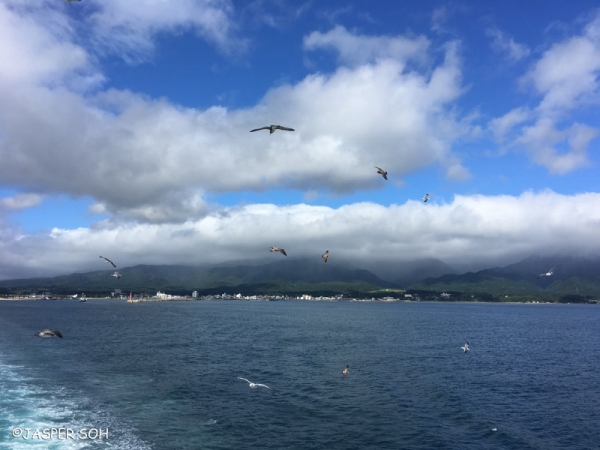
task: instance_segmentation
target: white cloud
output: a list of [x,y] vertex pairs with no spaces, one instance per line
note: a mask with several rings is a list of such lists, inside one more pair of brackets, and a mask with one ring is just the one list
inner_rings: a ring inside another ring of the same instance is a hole
[[509,132],[514,129],[514,127],[530,119],[532,115],[531,111],[524,107],[520,107],[512,110],[508,113],[501,117],[491,120],[489,124],[489,127],[495,137],[500,143],[504,142]]
[[[514,109],[502,117],[492,120],[488,125],[499,143],[507,142],[509,146],[524,148],[535,162],[548,168],[551,173],[564,174],[588,165],[587,152],[590,142],[600,134],[599,130],[591,125],[568,120],[581,108],[592,108],[597,116],[600,97],[600,12],[584,29],[582,33],[555,44],[545,52],[521,80],[523,86],[532,86],[542,97],[537,107],[531,109],[523,107]],[[594,126],[599,120],[591,120]]]
[[27,193],[25,194],[18,194],[14,196],[8,197],[0,198],[0,209],[13,210],[17,210],[30,208],[41,204],[44,198],[43,196],[38,194]]
[[[590,141],[600,135],[600,130],[576,123],[566,130],[557,130],[554,123],[551,119],[541,118],[534,125],[523,127],[522,134],[516,141],[528,148],[535,149],[532,155],[535,162],[548,168],[551,173],[561,175],[585,166],[589,164],[586,153]],[[565,142],[569,149],[566,153],[558,153],[556,146]]]
[[[6,184],[28,191],[52,191],[74,196],[91,196],[99,204],[93,208],[121,217],[160,222],[179,221],[201,217],[210,210],[198,196],[206,193],[291,188],[345,192],[380,186],[381,180],[372,173],[374,164],[385,168],[390,173],[390,182],[400,184],[405,174],[433,164],[442,165],[450,179],[464,179],[469,174],[452,151],[453,143],[470,131],[469,121],[457,116],[452,105],[463,92],[461,84],[461,65],[456,42],[446,44],[444,62],[421,70],[407,70],[405,58],[417,57],[410,52],[426,47],[424,39],[383,38],[389,45],[381,52],[371,51],[377,61],[370,64],[339,68],[331,74],[313,74],[298,83],[270,90],[256,106],[238,111],[215,106],[204,110],[180,107],[163,99],[155,100],[130,92],[109,90],[93,96],[80,94],[66,84],[50,87],[38,77],[17,83],[20,73],[28,73],[26,66],[9,81],[2,74],[16,69],[0,65],[0,178]],[[66,47],[63,41],[48,38],[46,47],[32,45],[23,48],[25,61],[30,61]],[[338,29],[331,36],[351,38],[351,45],[373,49],[378,38],[351,35]],[[249,133],[250,129],[277,122],[297,129],[294,133],[278,132],[271,136],[267,132]],[[16,38],[21,18],[5,9],[0,11],[14,22],[4,31],[11,40]],[[72,41],[69,45],[83,55],[76,70],[86,66],[86,53]],[[63,69],[49,67],[48,76],[70,77]],[[47,33],[41,24],[37,24],[32,33]],[[346,44],[339,41],[337,49],[343,52]],[[398,50],[405,44],[413,50]]]
[[[3,63],[0,68],[0,81],[2,90],[6,88],[5,83],[15,83],[19,84],[36,83],[53,84],[63,81],[67,77],[79,76],[82,72],[86,73],[92,70],[92,65],[86,51],[72,41],[74,37],[74,30],[62,14],[58,13],[44,3],[35,3],[30,7],[14,2],[0,2],[0,59]],[[42,26],[39,22],[40,15],[44,17],[45,22]],[[32,7],[36,14],[29,13]]]
[[232,20],[233,6],[230,0],[179,0],[175,3],[168,0],[139,0],[134,2],[117,0],[104,0],[90,7],[91,11],[86,21],[93,34],[98,47],[117,52],[133,60],[143,58],[149,53],[153,51],[155,34],[162,32],[171,32],[194,31],[204,38],[213,43],[226,53],[236,53],[245,48],[245,42],[232,36],[235,26]]
[[541,58],[524,77],[523,82],[533,84],[537,92],[543,96],[538,109],[546,115],[558,114],[566,110],[570,110],[580,105],[600,100],[599,84],[600,66],[600,13],[598,13],[594,20],[587,25],[581,35],[572,37],[553,46],[543,54]]
[[[335,259],[351,261],[357,266],[376,261],[406,261],[434,257],[449,263],[470,261],[474,265],[484,265],[510,263],[534,253],[545,255],[564,254],[581,256],[600,252],[600,241],[596,238],[600,220],[600,193],[589,193],[567,196],[548,191],[537,193],[527,192],[519,196],[456,196],[452,203],[442,204],[409,201],[402,205],[383,206],[371,203],[359,203],[336,208],[304,205],[282,206],[258,204],[215,211],[200,219],[177,224],[124,224],[105,222],[94,227],[71,230],[55,229],[48,235],[27,236],[17,240],[6,234],[0,236],[0,250],[4,256],[0,265],[0,278],[6,278],[18,273],[22,276],[100,269],[97,254],[107,255],[121,267],[139,264],[190,264],[215,263],[238,259],[254,259],[269,256],[268,248],[273,245],[285,248],[290,258],[314,256],[317,262],[324,249],[329,249],[332,263]],[[56,267],[55,261],[61,261],[60,268]]]
[[490,28],[486,30],[486,34],[493,39],[492,44],[492,48],[496,51],[504,53],[513,63],[526,57],[530,54],[530,50],[526,45],[515,42],[513,38],[508,36],[503,32],[497,28]]
[[345,64],[358,65],[374,62],[384,59],[392,59],[405,63],[411,60],[424,64],[428,61],[429,40],[423,36],[411,38],[402,36],[391,37],[381,36],[370,36],[360,35],[348,32],[344,27],[339,25],[326,33],[314,32],[304,38],[304,46],[305,50],[332,49],[338,52],[339,60]]

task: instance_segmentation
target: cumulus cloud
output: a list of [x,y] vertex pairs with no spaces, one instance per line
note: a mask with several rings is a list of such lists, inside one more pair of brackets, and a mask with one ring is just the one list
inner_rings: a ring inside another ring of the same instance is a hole
[[[600,99],[600,12],[586,25],[582,33],[555,44],[542,55],[521,80],[522,86],[530,86],[542,97],[537,107],[531,109],[523,107],[516,108],[505,115],[490,122],[490,128],[499,142],[506,142],[510,145],[523,148],[529,153],[535,162],[548,168],[551,173],[564,174],[588,165],[587,152],[590,142],[600,134],[598,129],[586,124],[573,121],[569,123],[570,115],[582,107],[596,107]],[[558,150],[566,147],[566,151]]]
[[[20,83],[18,70],[9,81],[3,74],[16,69],[0,65],[0,122],[0,179],[7,184],[27,191],[63,193],[74,196],[91,196],[98,204],[93,208],[126,218],[160,223],[198,218],[210,210],[198,196],[207,193],[284,188],[346,192],[378,186],[380,180],[371,173],[374,165],[385,167],[394,180],[423,167],[438,164],[445,168],[449,179],[464,179],[469,173],[451,149],[456,140],[470,132],[469,121],[456,115],[452,104],[462,94],[460,61],[456,42],[446,44],[444,62],[421,69],[407,69],[407,60],[429,44],[422,38],[377,38],[354,36],[339,28],[326,35],[312,35],[315,47],[319,39],[329,39],[342,55],[347,45],[371,49],[370,63],[340,67],[330,74],[312,74],[295,84],[271,89],[255,107],[231,110],[216,106],[205,109],[183,108],[164,99],[156,100],[132,92],[112,90],[83,95],[65,83],[49,86],[39,77]],[[56,38],[43,25],[32,23],[35,33],[48,34],[45,46],[31,45],[23,48],[27,60],[43,59],[45,54],[75,48],[78,55],[70,73],[88,67],[87,53],[73,41]],[[18,37],[22,16],[4,7],[0,14],[9,27],[1,30],[11,42]],[[248,130],[275,122],[295,128],[295,133],[278,132],[271,136],[266,131],[250,134]],[[69,78],[63,68],[50,67],[46,72]],[[374,42],[388,42],[381,53],[375,50]]]
[[[17,240],[6,234],[0,236],[0,250],[4,256],[0,265],[0,277],[6,278],[18,273],[24,276],[99,269],[97,254],[108,254],[120,267],[138,264],[188,264],[217,263],[232,260],[261,258],[269,255],[268,248],[273,245],[284,247],[290,257],[315,257],[317,261],[324,250],[329,248],[332,259],[351,261],[357,266],[378,261],[410,261],[423,258],[438,258],[450,264],[467,261],[485,266],[514,262],[531,254],[552,255],[558,254],[583,255],[598,254],[600,243],[596,238],[600,220],[600,193],[589,193],[567,196],[548,191],[538,193],[526,192],[519,196],[456,196],[451,203],[441,204],[412,201],[387,207],[371,203],[360,203],[334,208],[302,204],[290,206],[258,204],[212,212],[201,219],[175,224],[160,224],[138,223],[120,224],[104,222],[93,227],[70,230],[54,229],[50,234],[25,236]],[[60,268],[53,263],[61,260]]]
[[526,45],[515,42],[513,38],[508,36],[503,32],[497,28],[490,28],[486,30],[486,35],[492,38],[492,48],[496,51],[504,53],[510,61],[515,62],[527,57],[530,53],[529,49]]

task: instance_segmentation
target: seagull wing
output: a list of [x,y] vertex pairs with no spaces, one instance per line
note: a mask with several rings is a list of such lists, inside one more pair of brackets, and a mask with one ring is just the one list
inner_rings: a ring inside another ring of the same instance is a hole
[[271,389],[270,387],[264,384],[260,384],[256,383],[256,386],[263,387],[268,388],[266,389]]
[[63,337],[60,331],[56,330],[52,332],[54,335],[60,337],[58,338],[63,338]]
[[107,258],[101,256],[99,257],[105,260],[105,261],[109,263],[114,267],[116,268],[117,267],[112,261]]
[[269,126],[265,126],[265,127],[254,129],[249,131],[252,132],[253,132],[261,130],[270,130],[270,127]]
[[250,385],[252,382],[246,379],[241,377],[237,377],[237,378],[245,381],[249,383]]
[[279,249],[279,250],[283,255],[287,256],[287,255],[284,249]]
[[278,125],[274,127],[277,129],[287,131],[295,131],[294,129]]

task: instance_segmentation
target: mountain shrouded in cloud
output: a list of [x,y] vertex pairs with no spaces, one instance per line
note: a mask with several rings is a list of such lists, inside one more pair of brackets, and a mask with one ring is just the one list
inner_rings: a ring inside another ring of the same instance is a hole
[[534,253],[591,255],[600,252],[600,241],[596,238],[600,216],[600,194],[594,193],[566,196],[547,191],[539,194],[526,193],[518,197],[457,196],[451,204],[425,204],[417,200],[387,207],[373,203],[363,203],[334,208],[302,204],[282,207],[268,204],[235,207],[214,212],[199,220],[168,224],[102,222],[93,227],[73,230],[55,229],[47,236],[2,236],[0,243],[3,256],[0,271],[1,278],[17,278],[20,273],[31,275],[54,275],[98,268],[97,258],[89,255],[107,254],[122,267],[138,264],[192,264],[215,263],[272,256],[268,250],[273,245],[284,247],[290,258],[313,257],[318,261],[325,248],[330,251],[328,264],[334,265],[337,259],[363,267],[369,263],[390,263],[427,258],[436,258],[450,265],[470,263],[475,267],[489,267],[511,262]]
[[[162,2],[77,2],[0,0],[0,60],[0,69],[0,279],[94,270],[96,262],[90,255],[109,254],[126,266],[138,264],[199,264],[254,259],[273,246],[283,246],[292,258],[330,253],[329,265],[338,259],[376,265],[429,259],[476,268],[494,266],[534,254],[586,254],[597,252],[599,194],[590,174],[598,164],[599,44],[599,11],[582,11],[561,36],[540,37],[548,23],[535,19],[540,32],[523,33],[503,22],[501,12],[492,5],[453,10],[415,10],[415,14],[403,14],[390,3],[385,13],[340,8],[335,15],[310,2],[285,14],[286,27],[280,25],[281,6],[256,3],[250,8],[225,0],[182,1],[175,6]],[[214,78],[225,78],[247,101],[223,107],[216,94],[204,106],[182,104],[151,89],[155,81],[190,92],[207,91]],[[57,197],[70,206],[87,200],[86,224],[58,225],[62,212],[48,211],[48,202]],[[294,133],[249,133],[251,129],[277,123],[295,129]],[[271,72],[265,87],[250,76],[267,67]],[[374,171],[377,165],[389,173],[387,182]],[[169,59],[172,49],[185,57]],[[426,205],[419,200],[427,193],[432,197]],[[481,86],[495,88],[490,98]],[[40,225],[32,232],[22,223]],[[384,27],[387,15],[397,17]]]

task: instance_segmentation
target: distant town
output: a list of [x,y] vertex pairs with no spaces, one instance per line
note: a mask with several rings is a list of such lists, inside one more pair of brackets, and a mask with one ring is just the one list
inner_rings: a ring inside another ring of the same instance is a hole
[[24,295],[20,294],[0,296],[0,300],[69,300],[85,302],[89,299],[107,299],[124,300],[129,303],[175,301],[199,301],[222,300],[255,301],[288,301],[293,300],[314,301],[377,302],[413,302],[428,301],[451,302],[505,302],[539,304],[560,303],[570,303],[600,304],[600,299],[585,298],[580,296],[563,296],[559,298],[511,296],[507,295],[494,297],[487,295],[480,296],[472,295],[465,296],[461,293],[432,292],[409,293],[397,289],[391,290],[390,295],[382,296],[348,296],[341,294],[330,296],[314,296],[309,294],[295,295],[244,295],[240,293],[235,294],[231,293],[200,295],[198,291],[194,291],[189,295],[183,295],[169,294],[159,291],[153,296],[145,294],[122,293],[118,288],[108,296],[100,296],[96,295],[88,297],[85,293],[69,295],[55,295],[49,292],[38,294]]

